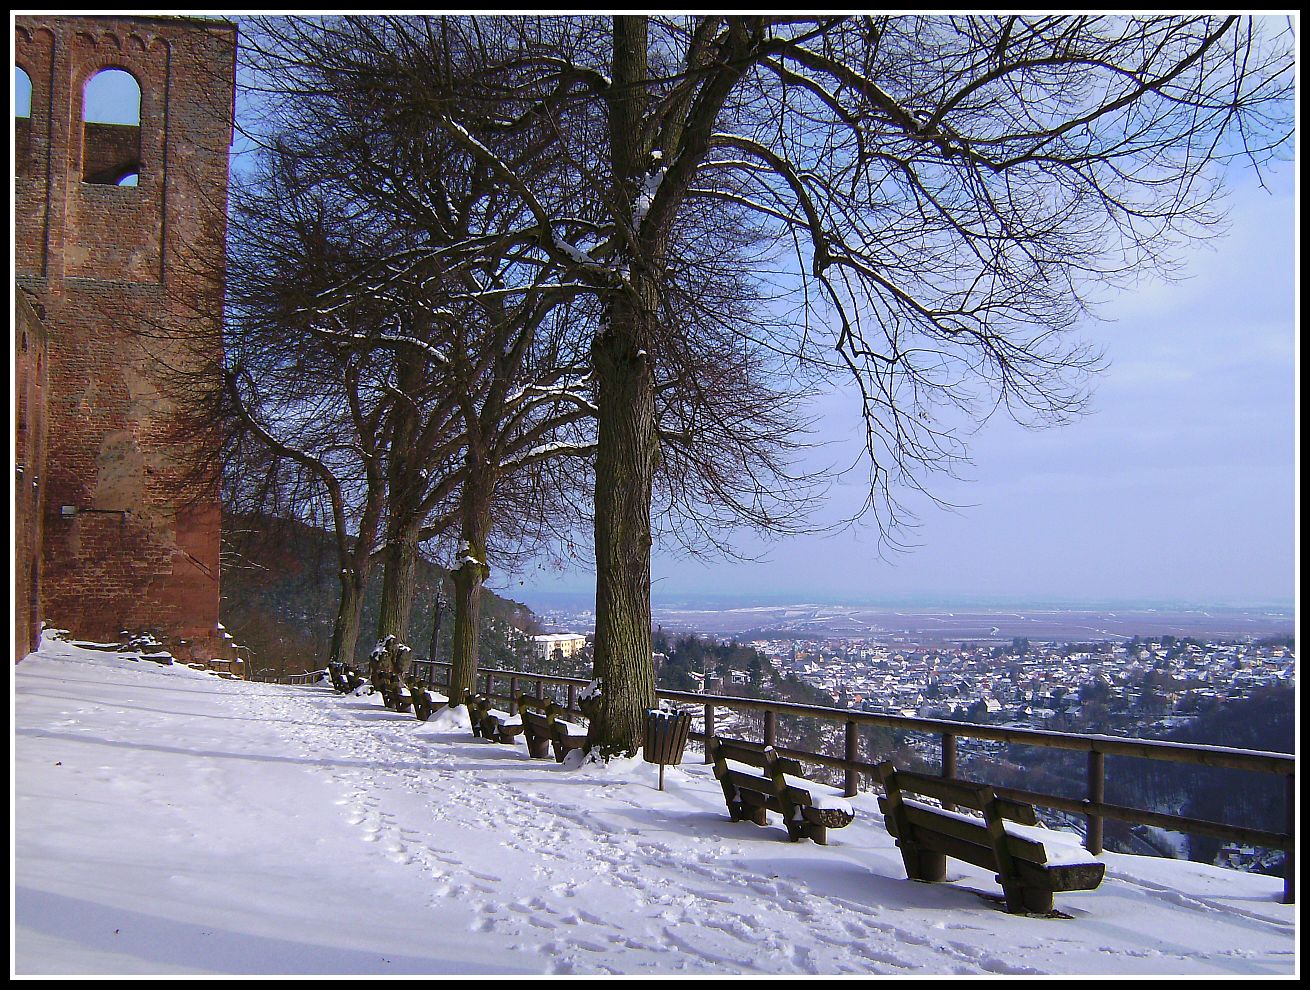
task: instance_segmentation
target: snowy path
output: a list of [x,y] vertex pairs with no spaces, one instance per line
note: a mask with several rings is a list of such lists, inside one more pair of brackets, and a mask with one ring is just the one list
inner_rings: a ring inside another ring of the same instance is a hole
[[857,799],[858,819],[824,846],[786,843],[783,829],[729,822],[713,775],[697,764],[668,772],[665,793],[655,790],[656,768],[634,760],[572,770],[527,758],[525,748],[482,743],[452,719],[425,723],[384,710],[374,697],[340,697],[325,688],[226,682],[179,667],[165,669],[55,643],[21,663],[15,674],[16,973],[194,973],[961,974],[1109,973],[1290,974],[1294,966],[1294,908],[1277,903],[1280,881],[1179,862],[1109,855],[1107,880],[1098,891],[1057,896],[1057,906],[1073,920],[1007,916],[991,899],[1000,893],[988,874],[952,862],[953,885],[908,883],[870,795]]

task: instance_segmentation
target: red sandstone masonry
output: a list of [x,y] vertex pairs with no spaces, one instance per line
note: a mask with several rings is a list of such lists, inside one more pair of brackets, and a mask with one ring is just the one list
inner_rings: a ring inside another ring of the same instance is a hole
[[14,529],[15,631],[14,640],[15,661],[19,660],[34,647],[39,631],[44,479],[46,460],[46,421],[49,351],[46,331],[25,293],[16,293],[14,335],[15,438]]
[[[16,267],[19,285],[33,298],[49,336],[45,414],[49,436],[42,479],[43,513],[26,538],[41,547],[37,585],[14,620],[29,627],[31,613],[89,639],[114,640],[123,628],[187,642],[194,655],[225,656],[229,652],[218,633],[220,513],[217,484],[185,481],[187,455],[170,433],[177,409],[161,388],[163,367],[198,369],[218,359],[222,306],[223,215],[232,129],[235,27],[227,22],[181,18],[63,17],[34,15],[16,18],[16,60],[32,80],[32,115],[19,137],[27,152],[18,159],[15,204]],[[125,187],[84,182],[85,166],[124,155],[122,133],[82,125],[82,93],[87,82],[105,67],[131,72],[141,89],[139,186]]]

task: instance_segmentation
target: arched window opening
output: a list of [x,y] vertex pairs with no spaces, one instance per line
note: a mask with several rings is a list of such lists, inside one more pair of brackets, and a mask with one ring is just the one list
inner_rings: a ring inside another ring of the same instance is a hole
[[19,66],[15,66],[14,100],[15,104],[15,158],[16,174],[21,175],[27,174],[31,134],[31,110],[32,88],[31,81],[26,71]]
[[21,119],[26,118],[30,119],[31,113],[32,86],[30,78],[25,70],[15,65],[15,81],[14,88],[15,110],[15,117]]
[[134,185],[141,169],[140,132],[141,93],[135,78],[124,70],[111,68],[100,71],[87,82],[83,95],[84,138],[83,143],[83,181],[91,184]]

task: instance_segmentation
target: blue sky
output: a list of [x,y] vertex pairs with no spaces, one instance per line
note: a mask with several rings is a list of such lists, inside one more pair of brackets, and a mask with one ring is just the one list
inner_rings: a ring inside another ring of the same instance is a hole
[[[959,509],[920,505],[917,549],[880,560],[876,533],[868,528],[764,544],[744,538],[739,547],[762,562],[701,561],[666,553],[656,554],[652,576],[656,598],[725,593],[866,601],[915,599],[943,602],[977,599],[1086,602],[1291,603],[1295,587],[1296,238],[1293,170],[1290,164],[1266,176],[1269,192],[1259,188],[1252,173],[1238,173],[1231,186],[1229,233],[1187,252],[1184,279],[1169,284],[1158,280],[1108,300],[1082,335],[1103,347],[1111,366],[1096,384],[1091,414],[1068,426],[1034,432],[997,417],[973,437],[969,480],[937,479],[930,490]],[[501,583],[504,593],[531,603],[539,592],[590,590],[592,577],[583,570],[560,572],[542,567]],[[827,440],[859,444],[855,407],[840,395],[820,399]],[[825,516],[835,520],[859,504],[855,480],[834,490]]]

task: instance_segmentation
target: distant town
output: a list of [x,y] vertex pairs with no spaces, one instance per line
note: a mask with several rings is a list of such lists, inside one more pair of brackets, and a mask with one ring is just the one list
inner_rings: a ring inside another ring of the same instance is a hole
[[1006,647],[973,645],[908,649],[881,643],[839,639],[808,643],[783,640],[756,640],[748,643],[770,658],[776,667],[833,696],[837,705],[866,711],[1052,729],[1103,731],[1147,728],[1143,721],[1152,718],[1158,731],[1215,703],[1248,696],[1251,691],[1276,683],[1294,683],[1296,654],[1289,643],[1206,643],[1167,635],[1157,640],[1082,644],[1033,643],[1019,638]]
[[[832,699],[833,705],[870,712],[1068,731],[1159,735],[1202,711],[1276,684],[1294,685],[1296,657],[1290,614],[1253,610],[1184,613],[1055,611],[1014,613],[920,611],[878,612],[881,626],[870,618],[872,611],[849,608],[782,606],[774,608],[655,612],[665,631],[696,634],[755,648],[783,676],[793,676]],[[592,616],[586,609],[547,610],[539,617],[560,641],[566,628],[571,652],[581,646]],[[693,672],[688,675],[708,694],[725,687],[719,675]],[[779,628],[726,632],[735,623],[765,620]],[[750,671],[728,671],[729,682],[748,683]],[[1205,635],[1158,632],[1160,628],[1204,630]],[[1017,629],[1041,630],[1043,638],[1007,634]],[[863,635],[849,635],[852,625],[865,627]],[[1142,626],[1139,635],[1114,631]],[[976,634],[968,639],[952,637],[951,632]]]

